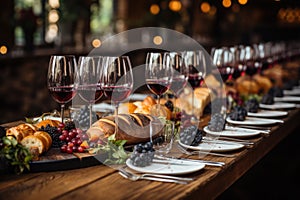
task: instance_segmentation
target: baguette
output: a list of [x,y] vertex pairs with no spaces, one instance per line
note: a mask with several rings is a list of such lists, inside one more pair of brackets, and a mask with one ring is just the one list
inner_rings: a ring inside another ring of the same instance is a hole
[[121,114],[117,116],[118,123],[118,127],[115,120],[117,118],[113,115],[102,118],[95,122],[90,129],[88,129],[87,133],[89,137],[90,141],[96,141],[99,139],[104,140],[115,133],[116,127],[118,131],[115,136],[116,140],[127,140],[126,144],[134,144],[149,141],[150,136],[149,129],[149,125],[151,120],[159,121],[159,119],[150,115],[138,113],[131,114]]

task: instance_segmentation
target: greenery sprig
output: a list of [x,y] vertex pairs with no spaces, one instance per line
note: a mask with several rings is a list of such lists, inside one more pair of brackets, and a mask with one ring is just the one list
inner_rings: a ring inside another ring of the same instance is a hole
[[32,156],[28,149],[22,145],[18,143],[16,139],[12,138],[9,138],[5,136],[2,138],[0,138],[1,147],[0,148],[0,156],[1,164],[3,168],[8,167],[9,169],[13,169],[14,172],[18,174],[23,173],[25,169],[30,170],[30,166],[29,164],[32,159]]
[[100,146],[100,143],[97,147],[90,149],[90,151],[88,152],[95,154],[101,153],[105,153],[107,156],[106,161],[105,159],[104,164],[124,164],[129,156],[129,153],[126,152],[124,148],[124,146],[127,141],[125,140],[116,140],[115,135],[116,134],[114,134],[109,137],[107,143],[103,145],[102,143]]

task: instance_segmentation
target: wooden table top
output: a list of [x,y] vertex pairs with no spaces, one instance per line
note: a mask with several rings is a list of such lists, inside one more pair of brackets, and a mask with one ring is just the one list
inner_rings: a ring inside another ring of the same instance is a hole
[[207,166],[202,170],[185,176],[186,177],[195,177],[196,180],[186,185],[141,180],[134,182],[125,179],[119,175],[115,169],[104,165],[98,165],[79,169],[59,171],[47,172],[28,173],[20,175],[6,174],[0,176],[0,199],[74,199],[146,199],[200,199],[212,199],[218,196],[228,188],[280,142],[283,139],[289,135],[298,126],[300,114],[300,109],[290,110],[287,117],[282,119],[286,122],[273,127],[269,135],[264,134],[250,139],[255,143],[252,147],[233,152],[236,157],[230,158],[211,156],[207,156],[203,159],[226,162],[223,168]]

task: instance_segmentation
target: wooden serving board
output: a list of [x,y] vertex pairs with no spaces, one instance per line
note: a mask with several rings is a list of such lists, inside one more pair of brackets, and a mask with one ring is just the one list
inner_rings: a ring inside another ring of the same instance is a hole
[[[61,153],[59,148],[51,148],[50,150],[43,155],[39,157],[39,160],[33,161],[30,165],[30,172],[52,171],[65,170],[80,168],[103,164],[98,160],[103,160],[105,156],[103,155],[97,155],[101,157],[98,157],[97,158],[93,155],[88,153],[75,153],[71,154],[65,153]],[[103,157],[103,159],[102,159],[101,156]]]

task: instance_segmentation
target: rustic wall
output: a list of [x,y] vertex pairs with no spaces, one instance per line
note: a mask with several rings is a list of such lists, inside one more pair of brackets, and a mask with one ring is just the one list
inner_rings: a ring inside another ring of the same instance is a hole
[[41,56],[39,57],[35,57],[0,59],[0,64],[0,123],[3,123],[15,120],[23,119],[26,117],[38,116],[42,113],[54,109],[58,109],[59,105],[52,99],[47,90],[46,76],[49,60],[49,56]]

